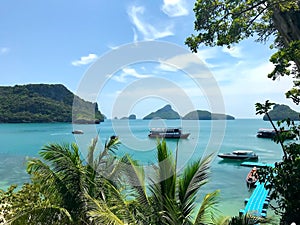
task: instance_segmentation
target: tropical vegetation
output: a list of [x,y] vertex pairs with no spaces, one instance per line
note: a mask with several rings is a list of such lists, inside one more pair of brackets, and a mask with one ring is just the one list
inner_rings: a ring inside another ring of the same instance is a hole
[[277,214],[281,216],[281,224],[290,224],[294,222],[299,225],[300,221],[300,199],[294,196],[300,195],[300,186],[298,185],[300,181],[300,144],[296,142],[285,142],[289,133],[285,132],[280,132],[288,127],[290,132],[299,138],[300,132],[300,125],[295,124],[293,120],[287,119],[282,121],[278,121],[276,126],[270,118],[269,111],[274,104],[267,101],[263,104],[257,103],[256,106],[257,114],[262,114],[267,116],[277,134],[274,138],[274,142],[280,143],[283,153],[282,161],[275,163],[274,167],[265,168],[260,173],[260,181],[266,183],[266,188],[271,191],[270,199],[276,201],[276,205],[271,205]]
[[27,85],[16,85],[12,87],[6,86],[0,87],[0,122],[3,123],[50,122],[68,122],[93,123],[103,121],[104,117],[98,109],[97,103],[88,102],[75,95],[61,84],[29,84]]
[[8,224],[92,224],[215,224],[216,218],[217,191],[205,195],[199,208],[196,204],[199,200],[198,193],[208,180],[208,174],[212,157],[211,155],[190,164],[181,174],[176,171],[176,160],[168,149],[165,141],[158,142],[157,149],[157,165],[153,166],[153,174],[147,178],[145,170],[137,162],[127,155],[118,158],[114,153],[120,143],[118,137],[112,136],[105,144],[104,149],[96,155],[97,138],[93,139],[86,159],[83,159],[77,144],[48,144],[40,152],[40,158],[30,159],[27,164],[27,171],[31,177],[31,182],[23,185],[19,190],[13,185],[6,192],[0,191],[0,212]]
[[271,48],[276,48],[277,52],[272,55],[270,60],[274,65],[274,70],[268,76],[274,80],[281,76],[292,76],[294,79],[294,87],[285,94],[297,104],[300,102],[300,91],[299,87],[300,83],[299,79],[300,63],[300,13],[299,9],[300,5],[300,0],[215,0],[196,0],[194,10],[196,19],[194,28],[196,32],[186,39],[186,43],[192,51],[196,52],[201,43],[210,46],[226,46],[230,48],[232,45],[250,37],[255,37],[257,42],[265,43],[272,40]]
[[[193,52],[197,52],[201,43],[208,46],[226,46],[229,48],[233,45],[249,37],[255,37],[258,42],[266,43],[268,41],[274,41],[270,48],[276,48],[277,52],[272,55],[270,60],[274,65],[274,70],[267,76],[274,80],[281,76],[291,76],[294,80],[294,87],[286,93],[286,97],[292,99],[296,104],[300,103],[300,9],[300,0],[237,0],[233,1],[227,0],[196,0],[194,11],[196,16],[195,23],[195,29],[196,33],[187,38],[185,42]],[[282,121],[278,121],[276,126],[272,120],[270,110],[274,104],[266,100],[265,104],[257,103],[256,108],[257,114],[262,115],[269,120],[277,135],[275,136],[274,141],[280,144],[283,152],[283,156],[282,161],[275,163],[274,169],[271,167],[264,170],[261,174],[260,181],[267,183],[266,188],[271,191],[271,199],[276,201],[276,205],[271,205],[275,212],[281,216],[280,224],[300,223],[300,203],[299,198],[295,197],[299,195],[300,167],[299,143],[293,142],[285,143],[287,136],[291,135],[289,132],[279,132],[284,130],[288,127],[293,135],[299,136],[299,126],[292,121],[289,114],[285,115],[287,119]]]

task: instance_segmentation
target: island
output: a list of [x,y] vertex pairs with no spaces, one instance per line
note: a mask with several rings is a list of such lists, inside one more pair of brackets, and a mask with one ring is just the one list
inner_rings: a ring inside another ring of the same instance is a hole
[[128,117],[122,117],[121,120],[136,120],[136,115],[134,114],[132,114]]
[[[268,113],[270,117],[273,121],[283,120],[288,118],[295,121],[299,121],[300,119],[300,113],[293,110],[288,106],[283,104],[277,104],[275,105],[274,105],[272,110]],[[268,119],[269,118],[265,115],[264,114],[263,120],[267,121]]]
[[185,120],[233,120],[236,119],[232,116],[224,114],[216,113],[212,113],[208,111],[204,110],[196,110],[191,112],[190,112],[185,115],[182,119]]
[[176,119],[191,120],[232,120],[236,119],[232,116],[224,114],[216,113],[212,113],[208,111],[204,110],[196,110],[188,113],[184,116],[183,117],[178,114],[178,112],[174,111],[170,105],[167,105],[162,108],[156,111],[149,114],[143,118],[144,120],[155,119],[163,119],[172,120]]
[[171,105],[167,105],[162,108],[154,112],[152,112],[148,115],[143,118],[143,120],[160,119],[164,119],[173,120],[180,119],[181,117],[177,112],[172,109]]
[[97,103],[93,103],[86,101],[75,95],[62,84],[27,84],[29,85],[0,86],[0,123],[38,123],[61,122],[83,123],[87,124],[91,123],[99,123],[103,121],[104,117],[99,110]]

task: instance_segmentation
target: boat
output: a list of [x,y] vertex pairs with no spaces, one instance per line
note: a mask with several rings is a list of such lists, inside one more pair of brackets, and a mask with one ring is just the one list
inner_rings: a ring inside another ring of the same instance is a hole
[[254,187],[256,182],[257,182],[258,179],[257,168],[254,166],[250,171],[247,176],[246,179],[247,186],[250,188]]
[[151,128],[150,130],[150,134],[149,132],[148,137],[153,138],[169,138],[180,139],[178,138],[186,139],[191,134],[189,133],[182,133],[182,129],[180,128]]
[[264,129],[259,129],[259,131],[257,133],[257,137],[260,138],[274,138],[276,134],[276,131],[272,129],[266,129],[262,128]]
[[81,130],[74,130],[73,129],[72,134],[82,134],[85,133]]
[[222,153],[218,154],[219,157],[224,159],[237,160],[258,160],[258,155],[256,155],[253,151],[249,150],[237,150],[230,153]]
[[[257,137],[260,138],[274,138],[276,135],[276,131],[273,129],[269,129],[261,128],[257,133]],[[282,133],[286,133],[285,138],[288,139],[292,139],[296,137],[296,135],[288,132],[290,131],[288,130],[280,130],[277,132]]]

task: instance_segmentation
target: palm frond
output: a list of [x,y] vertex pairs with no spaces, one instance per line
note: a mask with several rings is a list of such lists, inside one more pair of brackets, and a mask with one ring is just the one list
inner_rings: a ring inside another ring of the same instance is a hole
[[175,199],[176,179],[175,159],[173,158],[172,153],[168,150],[165,139],[164,141],[163,139],[162,141],[158,143],[157,148],[158,168],[157,173],[158,171],[158,181],[160,186],[161,194],[169,199]]
[[94,159],[94,154],[98,140],[98,136],[96,136],[96,137],[92,139],[91,143],[88,149],[87,161],[88,165],[91,165],[89,166],[93,167]]
[[131,188],[133,188],[137,193],[137,198],[138,202],[144,205],[149,205],[148,196],[147,198],[145,179],[145,174],[142,166],[139,165],[137,161],[133,160],[129,155],[126,155],[122,160],[123,169],[127,179],[126,179]]
[[263,220],[258,217],[254,216],[250,214],[247,214],[243,215],[232,217],[228,224],[229,225],[253,225],[258,224],[263,222]]
[[218,209],[216,209],[216,205],[218,204],[218,200],[219,190],[217,190],[211,193],[207,194],[206,194],[196,215],[195,224],[203,225],[214,224],[211,222],[215,220],[214,216],[214,212]]
[[124,215],[128,215],[128,212],[124,212],[127,208],[122,206],[124,205],[119,205],[109,206],[104,202],[91,198],[89,198],[89,207],[88,216],[89,216],[91,221],[92,221],[96,224],[118,225],[122,225],[133,224],[134,219],[129,221],[121,217]]
[[201,161],[198,161],[194,162],[187,167],[184,171],[178,183],[178,195],[182,209],[182,212],[185,217],[189,217],[191,214],[194,208],[194,204],[196,196],[197,193],[202,186],[207,183],[208,174],[212,157],[212,155],[209,155]]
[[23,205],[22,211],[15,213],[13,218],[7,221],[7,224],[15,225],[16,224],[69,224],[73,224],[73,220],[69,212],[64,208],[54,205],[53,205],[48,201],[45,200],[38,203],[29,205],[25,210]]

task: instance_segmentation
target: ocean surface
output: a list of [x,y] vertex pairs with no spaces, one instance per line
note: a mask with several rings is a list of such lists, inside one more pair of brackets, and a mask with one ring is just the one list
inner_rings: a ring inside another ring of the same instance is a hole
[[[148,138],[149,127],[182,127],[184,132],[190,132],[189,138],[185,140],[167,140],[167,145],[177,158],[177,170],[179,171],[192,161],[199,159],[208,154],[214,153],[215,155],[211,168],[211,173],[209,181],[203,188],[200,195],[200,202],[204,194],[217,189],[220,189],[220,204],[219,208],[224,215],[238,215],[239,210],[244,207],[244,199],[249,197],[252,193],[247,188],[245,180],[250,168],[240,166],[240,162],[227,162],[215,156],[219,152],[230,152],[234,150],[253,150],[259,155],[259,162],[272,163],[279,161],[282,157],[282,153],[279,145],[268,139],[262,139],[255,137],[259,128],[271,128],[270,124],[265,121],[257,119],[238,119],[226,121],[185,121],[175,120],[171,121],[155,120],[150,121],[144,120],[109,120],[97,125],[75,125],[64,123],[38,124],[0,124],[0,188],[5,190],[12,184],[20,184],[30,180],[25,170],[27,158],[38,157],[39,150],[45,145],[51,143],[67,143],[76,142],[79,146],[83,157],[85,157],[92,138],[99,135],[99,149],[102,149],[105,142],[111,135],[115,135],[119,136],[121,143],[117,152],[118,155],[129,154],[135,159],[139,160],[141,164],[145,167],[146,171],[156,162],[156,148],[157,140]],[[70,132],[75,129],[84,130],[84,134],[78,135],[74,135]]]

